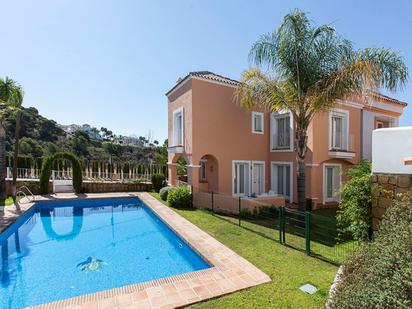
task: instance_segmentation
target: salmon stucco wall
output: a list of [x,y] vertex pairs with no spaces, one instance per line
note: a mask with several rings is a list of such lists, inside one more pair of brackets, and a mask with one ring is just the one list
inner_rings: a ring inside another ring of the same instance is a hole
[[[269,141],[268,137],[269,127],[269,118],[266,113],[264,123],[264,134],[253,134],[251,131],[251,112],[241,108],[234,99],[234,89],[236,88],[193,79],[193,102],[196,102],[193,107],[193,116],[192,120],[195,125],[193,127],[193,160],[194,164],[199,164],[200,159],[205,155],[213,155],[216,159],[219,167],[218,174],[219,183],[218,188],[219,192],[228,194],[232,194],[232,160],[263,161],[268,162],[269,146]],[[269,177],[267,163],[266,166],[266,183],[265,188],[268,189],[268,185]]]

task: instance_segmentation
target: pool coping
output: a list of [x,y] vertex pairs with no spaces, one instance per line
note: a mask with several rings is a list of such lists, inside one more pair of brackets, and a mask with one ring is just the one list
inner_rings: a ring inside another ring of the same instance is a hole
[[[88,194],[80,199],[139,197],[156,215],[205,260],[212,266],[206,269],[135,284],[79,296],[36,306],[30,308],[42,309],[63,308],[89,309],[118,308],[175,308],[184,306],[234,292],[271,281],[270,277],[239,255],[162,203],[146,192],[136,193],[110,193]],[[79,198],[73,195],[57,199],[43,196],[38,198],[36,202],[77,199]]]

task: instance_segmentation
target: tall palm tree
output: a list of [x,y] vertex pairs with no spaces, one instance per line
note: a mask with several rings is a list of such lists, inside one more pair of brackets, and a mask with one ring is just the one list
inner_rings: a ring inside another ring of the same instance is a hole
[[[15,201],[16,193],[17,163],[19,147],[20,126],[21,112],[21,108],[24,94],[22,88],[13,80],[7,77],[4,79],[0,79],[0,156],[0,205],[4,205],[4,201],[6,198],[6,187],[5,183],[6,173],[6,163],[5,142],[6,138],[5,123],[6,110],[12,110],[17,112],[16,118],[15,141],[13,159],[13,169],[12,192],[13,198]],[[17,202],[16,204],[19,211],[19,208]]]
[[[389,49],[381,48],[368,48],[360,50],[355,50],[350,42],[338,35],[332,27],[325,25],[317,27],[313,26],[305,13],[296,9],[284,17],[277,31],[262,36],[253,44],[249,57],[258,66],[244,72],[240,86],[237,91],[237,96],[242,106],[249,109],[255,106],[271,111],[290,110],[295,128],[294,145],[298,164],[297,173],[298,209],[305,209],[305,160],[307,149],[307,129],[315,114],[331,109],[339,99],[343,99],[351,95],[363,96],[369,92],[384,88],[393,91],[404,86],[408,78],[408,71],[402,57]],[[261,71],[264,66],[265,72]]]

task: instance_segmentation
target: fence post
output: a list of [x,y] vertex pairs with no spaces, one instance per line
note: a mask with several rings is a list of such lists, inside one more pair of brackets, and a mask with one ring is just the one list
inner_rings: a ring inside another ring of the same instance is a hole
[[241,198],[239,195],[238,204],[238,225],[241,226]]
[[282,242],[284,245],[285,241],[285,234],[286,218],[286,214],[285,207],[281,207],[282,211]]
[[306,254],[309,255],[311,254],[310,243],[310,223],[311,215],[310,211],[306,211],[305,214],[305,229],[306,247]]
[[212,190],[211,195],[211,201],[212,215],[214,214],[214,193]]
[[282,226],[281,211],[281,207],[277,207],[278,217],[278,223],[279,227],[278,225],[279,231],[279,242],[282,243]]

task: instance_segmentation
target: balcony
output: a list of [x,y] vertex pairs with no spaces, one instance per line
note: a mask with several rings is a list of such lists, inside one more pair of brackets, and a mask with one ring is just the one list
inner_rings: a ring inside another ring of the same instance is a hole
[[339,147],[330,148],[328,154],[330,158],[345,159],[351,159],[355,158],[356,153],[355,151],[354,142],[354,138],[353,134],[350,134],[349,137],[345,143],[341,143],[341,146]]
[[184,146],[182,145],[178,145],[174,146],[171,146],[167,148],[169,154],[180,154],[184,152]]

